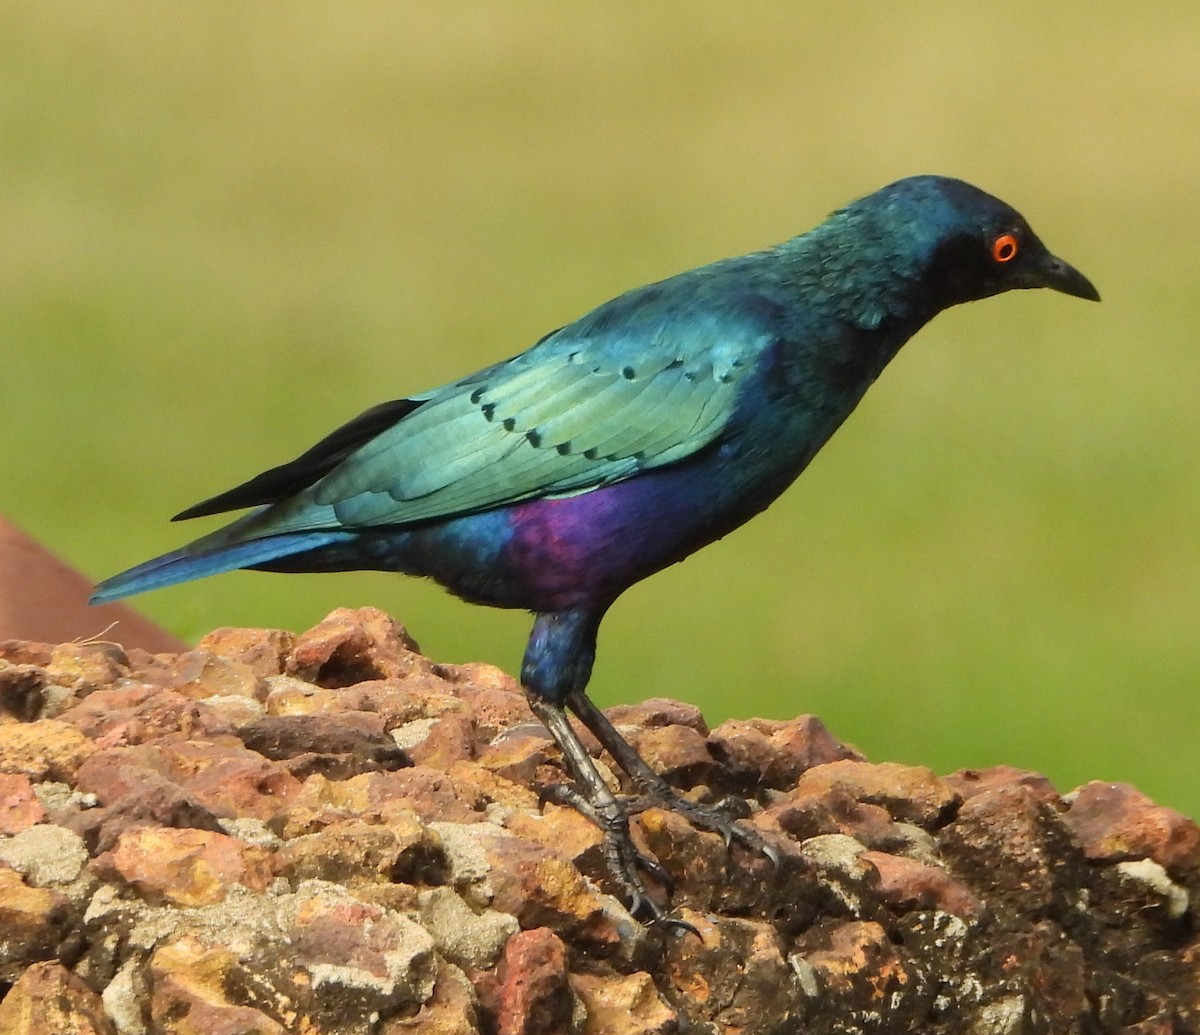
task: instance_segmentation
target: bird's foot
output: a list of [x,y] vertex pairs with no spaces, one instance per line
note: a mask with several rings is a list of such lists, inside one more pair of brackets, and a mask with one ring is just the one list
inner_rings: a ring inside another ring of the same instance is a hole
[[601,849],[607,868],[617,885],[631,915],[648,926],[658,925],[677,933],[691,933],[700,938],[700,933],[693,925],[669,915],[650,895],[640,874],[646,873],[670,892],[674,883],[668,871],[655,859],[640,851],[633,842],[628,825],[628,812],[623,802],[615,797],[608,803],[596,805],[574,788],[562,783],[542,789],[540,799],[569,807],[577,811],[600,829],[602,837]]
[[740,797],[728,796],[713,803],[700,803],[685,797],[660,778],[655,778],[637,800],[637,806],[631,811],[639,812],[652,807],[659,807],[683,816],[693,827],[720,834],[728,851],[735,842],[752,852],[767,857],[776,868],[782,864],[782,857],[777,848],[759,834],[754,828],[740,821],[745,819],[752,813],[749,804]]
[[636,812],[655,805],[683,816],[696,828],[721,834],[728,850],[735,841],[752,851],[767,857],[777,868],[783,859],[778,850],[752,828],[739,821],[750,815],[750,807],[745,800],[729,796],[711,804],[698,803],[683,796],[649,765],[615,728],[607,717],[581,691],[568,695],[568,705],[642,792]]

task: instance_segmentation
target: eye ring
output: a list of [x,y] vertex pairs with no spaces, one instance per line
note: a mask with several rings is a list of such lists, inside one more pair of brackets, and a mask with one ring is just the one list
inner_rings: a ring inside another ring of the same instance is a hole
[[1019,250],[1018,241],[1015,235],[1011,233],[1005,233],[994,240],[992,244],[992,257],[998,263],[1006,263],[1012,261],[1017,255]]

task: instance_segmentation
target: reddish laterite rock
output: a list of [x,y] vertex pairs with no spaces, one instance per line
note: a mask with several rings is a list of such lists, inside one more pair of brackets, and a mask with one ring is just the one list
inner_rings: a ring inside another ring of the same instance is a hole
[[[0,1033],[19,1035],[286,1035],[774,1035],[1052,1033],[1179,1033],[1200,1031],[1200,836],[1193,822],[1124,785],[1095,783],[1063,796],[1041,775],[1003,766],[940,777],[924,767],[869,762],[813,718],[730,720],[711,730],[695,706],[660,698],[614,707],[608,717],[685,796],[706,804],[730,795],[748,800],[746,819],[777,851],[777,864],[644,801],[629,825],[639,850],[674,879],[670,889],[648,876],[648,887],[688,929],[639,925],[610,881],[600,830],[574,810],[544,798],[544,788],[567,779],[562,760],[512,677],[487,664],[442,665],[423,656],[402,626],[377,609],[339,610],[308,631],[217,629],[191,650],[147,651],[135,643],[0,642],[0,989]],[[618,794],[638,795],[588,734],[584,739]]]

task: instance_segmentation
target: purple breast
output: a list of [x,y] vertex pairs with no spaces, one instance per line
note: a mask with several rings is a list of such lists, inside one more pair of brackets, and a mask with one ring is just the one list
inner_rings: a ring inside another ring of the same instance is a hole
[[576,496],[531,501],[512,507],[507,514],[512,535],[504,550],[505,566],[526,585],[534,610],[556,610],[568,607],[606,605],[631,584],[684,557],[727,530],[715,530],[713,515],[714,493],[700,470],[683,471],[677,468],[642,476]]

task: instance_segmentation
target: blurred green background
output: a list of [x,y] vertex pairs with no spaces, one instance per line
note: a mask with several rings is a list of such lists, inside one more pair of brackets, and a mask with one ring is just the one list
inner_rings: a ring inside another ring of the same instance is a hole
[[[1200,8],[1195,3],[747,4],[50,4],[17,0],[0,9],[0,510],[92,577],[104,577],[216,525],[170,526],[170,514],[295,454],[368,405],[437,384],[505,356],[626,288],[796,234],[847,200],[906,174],[937,171],[970,179],[1020,208],[1048,244],[1100,287],[1102,306],[1037,291],[1010,295],[946,313],[909,345],[799,483],[765,515],[716,546],[629,592],[605,622],[593,692],[602,705],[662,694],[698,702],[713,724],[728,716],[816,714],[871,756],[951,769],[1004,762],[1047,772],[1064,791],[1086,779],[1130,780],[1164,803],[1200,815],[1195,746],[1200,732],[1200,443],[1197,260],[1200,243]],[[519,664],[528,616],[469,607],[420,582],[387,575],[279,576],[241,572],[149,595],[135,604],[187,639],[220,625],[309,626],[337,605],[375,604],[396,614],[435,658]]]

